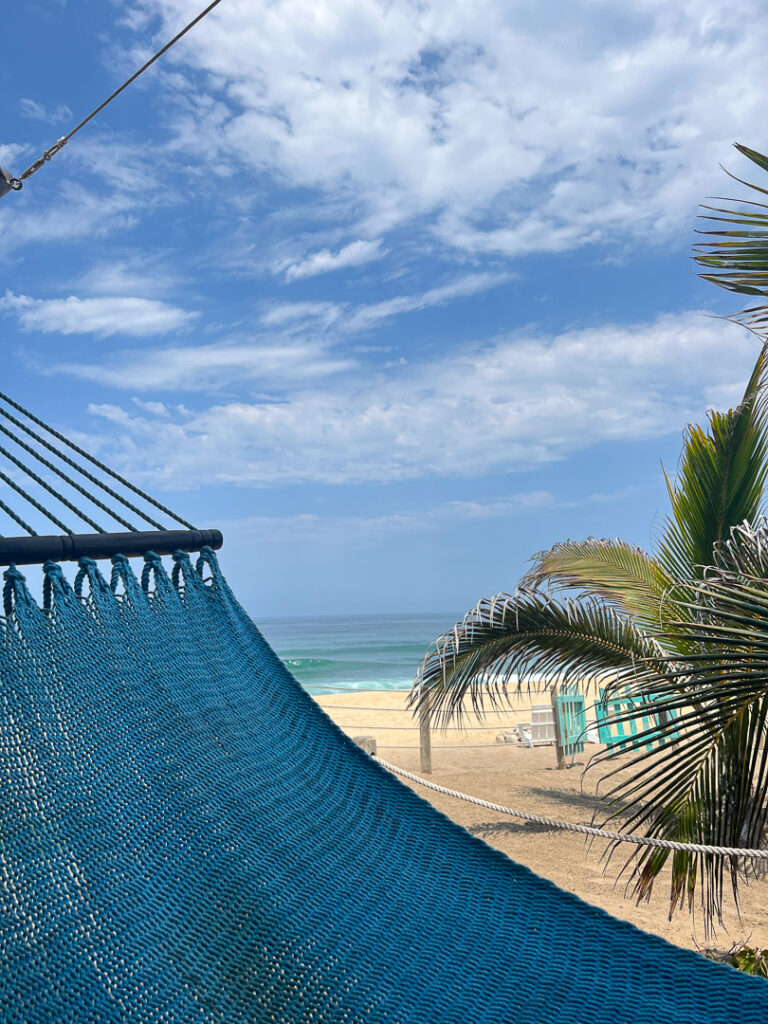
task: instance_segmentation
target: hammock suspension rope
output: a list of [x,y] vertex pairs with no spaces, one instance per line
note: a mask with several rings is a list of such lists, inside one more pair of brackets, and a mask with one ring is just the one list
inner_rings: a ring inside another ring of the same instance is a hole
[[[194,529],[191,523],[182,518],[68,438],[5,394],[0,391],[0,400],[5,402],[82,457],[148,503],[188,529]],[[150,519],[136,507],[85,471],[53,446],[45,441],[28,428],[27,433],[36,438],[50,450],[92,482],[96,484],[104,490],[158,529],[162,528],[160,524]],[[15,424],[21,426],[20,422],[14,419]]]
[[[142,511],[123,497],[118,494],[105,483],[100,481],[83,467],[79,465],[62,451],[58,449],[39,434],[0,406],[0,414],[15,425],[47,450],[53,453],[63,462],[74,469],[90,482],[98,486],[107,494],[121,502],[128,508],[157,529],[162,529],[162,525]],[[119,519],[130,531],[137,528]],[[124,485],[135,489],[126,481],[121,481]],[[155,504],[149,496],[141,495],[148,500]],[[178,520],[184,525],[189,526],[186,521]],[[32,414],[27,412],[26,415],[33,419]],[[114,513],[110,512],[113,518],[117,518]],[[93,460],[85,452],[80,452]],[[5,429],[0,425],[0,431]],[[107,472],[107,467],[101,467]],[[4,397],[0,392],[0,399]]]
[[[43,563],[47,560],[75,560],[82,557],[109,558],[118,553],[128,556],[140,556],[151,550],[158,554],[171,554],[174,550],[199,551],[202,547],[219,548],[223,540],[218,530],[200,530],[112,470],[99,460],[9,397],[0,392],[0,402],[12,407],[19,417],[0,405],[0,431],[9,442],[34,459],[74,491],[111,518],[120,530],[99,523],[84,509],[7,447],[0,443],[0,459],[8,462],[7,473],[0,469],[0,480],[46,520],[61,531],[61,535],[42,534],[19,512],[0,499],[0,510],[25,531],[27,537],[0,537],[0,565]],[[32,492],[35,487],[52,497],[94,532],[83,533],[67,523]],[[64,446],[118,483],[152,508],[148,512],[92,473],[63,450]],[[164,525],[154,513],[156,509],[175,522],[172,528]],[[92,485],[87,490],[69,471],[73,470]],[[41,448],[64,464],[64,468],[40,452]],[[134,526],[133,516],[152,528]]]

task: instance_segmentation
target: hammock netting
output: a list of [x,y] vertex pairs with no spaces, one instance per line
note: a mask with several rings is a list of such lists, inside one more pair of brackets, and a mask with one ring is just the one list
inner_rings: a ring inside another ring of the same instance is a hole
[[170,576],[157,556],[147,555],[141,581],[118,555],[109,582],[91,561],[83,560],[73,588],[55,563],[45,564],[43,607],[33,600],[18,569],[7,570],[0,649],[0,1017],[5,1024],[280,1024],[354,1022],[640,1024],[763,1024],[768,1018],[768,985],[641,932],[582,902],[472,837],[387,773],[340,732],[291,676],[233,597],[210,550],[195,565],[179,552]]

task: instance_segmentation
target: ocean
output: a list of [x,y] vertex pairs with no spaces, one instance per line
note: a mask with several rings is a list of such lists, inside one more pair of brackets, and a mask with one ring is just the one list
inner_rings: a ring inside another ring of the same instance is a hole
[[265,619],[257,623],[265,637],[298,680],[313,694],[333,693],[345,690],[410,689],[418,665],[431,642],[463,618],[463,614],[432,613],[417,615],[355,615]]

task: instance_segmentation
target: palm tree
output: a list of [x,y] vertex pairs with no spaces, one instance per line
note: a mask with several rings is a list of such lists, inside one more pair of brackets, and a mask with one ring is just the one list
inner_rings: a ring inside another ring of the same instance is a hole
[[[767,348],[762,348],[739,407],[725,413],[709,412],[708,428],[688,427],[677,480],[666,479],[672,509],[652,554],[619,540],[567,541],[537,555],[515,593],[483,600],[452,630],[436,640],[422,661],[411,697],[412,706],[428,710],[438,724],[461,718],[468,701],[476,714],[501,703],[533,677],[600,682],[611,693],[633,698],[639,707],[670,711],[653,730],[664,745],[648,753],[645,733],[636,737],[629,756],[609,747],[594,760],[607,767],[606,820],[629,813],[622,829],[674,841],[754,849],[764,842],[768,802],[768,526],[760,517],[768,468],[768,404],[766,397]],[[683,903],[693,910],[698,889],[706,931],[720,918],[726,869],[738,902],[738,881],[749,869],[742,858],[634,846],[626,864],[637,899],[649,898],[655,880],[671,856],[670,916]],[[702,276],[730,290],[768,295],[768,215],[717,210],[715,215],[726,214],[739,229],[716,238],[695,257],[708,269]],[[768,322],[768,306],[737,315],[753,329]],[[768,171],[768,159],[741,146],[742,152]],[[753,230],[759,216],[762,232]]]
[[[708,241],[694,247],[696,262],[705,269],[702,278],[730,291],[753,296],[768,296],[768,212],[768,204],[754,200],[738,200],[722,199],[727,207],[704,206],[708,213],[701,217],[711,225],[699,232],[707,236]],[[764,332],[768,325],[768,306],[760,305],[745,309],[731,317],[752,329]],[[763,170],[768,171],[768,157],[743,145],[735,144],[736,149]],[[768,196],[768,189],[756,185],[725,171],[729,176],[761,196]]]

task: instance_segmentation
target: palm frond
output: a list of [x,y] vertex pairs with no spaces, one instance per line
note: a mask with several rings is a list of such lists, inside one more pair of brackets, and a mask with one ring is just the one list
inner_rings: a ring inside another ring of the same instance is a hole
[[663,662],[665,652],[632,621],[598,599],[556,600],[538,591],[522,591],[513,596],[503,594],[480,602],[453,630],[436,639],[419,667],[410,698],[411,705],[420,708],[428,706],[433,720],[439,724],[452,719],[460,720],[468,699],[475,714],[483,714],[486,701],[495,708],[508,699],[510,687],[516,691],[533,680],[603,680],[617,674],[630,674],[642,663],[649,672],[651,664]]
[[712,564],[715,551],[730,537],[731,529],[747,520],[754,520],[760,511],[768,467],[768,441],[765,374],[768,367],[768,354],[764,348],[759,355],[741,402],[737,408],[724,413],[710,411],[709,430],[692,425],[687,433],[678,476],[674,484],[666,477],[673,512],[666,522],[657,557],[663,571],[677,580],[687,580],[703,576],[705,567]]
[[650,627],[658,627],[661,601],[675,583],[662,567],[642,549],[619,540],[589,538],[582,542],[568,541],[557,544],[549,550],[537,553],[531,560],[533,565],[521,580],[521,588],[532,588],[553,585],[557,588],[571,588],[598,595],[634,616],[638,623]]
[[[623,681],[623,693],[669,714],[656,733],[665,740],[663,749],[647,753],[640,735],[632,740],[633,756],[603,777],[614,782],[606,797],[617,806],[630,802],[634,811],[621,827],[658,838],[736,848],[764,848],[768,818],[768,579],[735,575],[733,567],[714,568],[705,580],[690,584],[680,617],[668,623],[671,630],[682,632],[695,653],[682,661],[670,662],[662,672],[654,661],[647,673],[638,672]],[[721,918],[724,884],[727,876],[737,901],[739,880],[747,876],[750,861],[678,850],[672,856],[671,910],[684,901],[692,908],[695,890],[699,888],[705,926]],[[637,899],[649,896],[656,876],[671,856],[668,852],[641,847],[629,859]],[[617,755],[609,749],[594,758],[595,765],[613,761]],[[741,536],[738,552],[743,559],[749,537]],[[765,547],[768,536],[763,528],[760,544]]]
[[[701,215],[704,221],[731,225],[732,230],[706,228],[699,232],[707,236],[707,241],[694,247],[694,261],[705,270],[700,275],[703,279],[735,293],[764,296],[768,294],[768,214],[759,212],[763,204],[746,201],[741,204],[735,200],[726,199],[727,207],[703,207],[712,213]],[[732,318],[756,330],[764,329],[768,324],[768,306],[762,305],[743,310]],[[768,157],[737,143],[736,149],[763,170],[768,170]],[[760,194],[768,194],[766,189],[727,172],[730,177]]]
[[[755,579],[768,579],[768,519],[764,516],[760,516],[753,522],[746,521],[731,528],[730,535],[721,544],[717,550],[715,559],[716,575],[721,577],[729,570],[743,577],[751,577]],[[704,574],[705,578],[711,575],[711,569]]]

